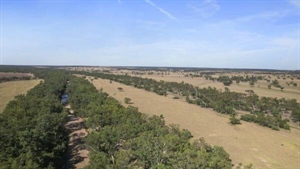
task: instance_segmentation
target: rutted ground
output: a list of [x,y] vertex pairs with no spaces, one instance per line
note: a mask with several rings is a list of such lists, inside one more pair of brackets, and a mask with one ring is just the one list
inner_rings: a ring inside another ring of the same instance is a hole
[[[295,169],[300,167],[300,131],[295,129],[288,131],[284,130],[278,131],[274,131],[268,128],[265,128],[252,123],[243,122],[243,124],[238,126],[233,126],[228,123],[228,116],[222,115],[213,111],[214,110],[202,108],[198,106],[189,104],[181,100],[175,100],[168,97],[160,96],[154,93],[128,86],[115,82],[110,83],[109,80],[100,79],[96,80],[94,78],[93,83],[98,89],[103,88],[103,90],[124,104],[124,98],[127,97],[131,98],[133,103],[132,106],[138,107],[141,112],[151,115],[158,115],[163,114],[167,124],[179,124],[183,128],[190,130],[194,137],[195,138],[204,137],[207,142],[211,144],[223,146],[228,153],[229,153],[235,164],[241,162],[245,164],[252,163],[258,168],[276,168],[280,169],[284,168]],[[117,88],[121,87],[125,90],[121,93]]]
[[70,131],[69,135],[68,154],[68,159],[67,168],[70,169],[77,169],[82,168],[88,165],[89,165],[89,160],[88,156],[89,152],[87,149],[82,146],[82,139],[86,137],[88,134],[87,130],[84,123],[86,121],[82,118],[78,117],[75,116],[74,112],[71,108],[70,105],[67,105],[66,108],[69,109],[69,113],[68,118],[69,118],[68,123],[64,126]]
[[13,100],[14,97],[21,94],[26,94],[27,91],[31,89],[38,84],[41,80],[24,80],[22,81],[12,81],[8,82],[0,83],[0,113],[4,110],[9,101]]

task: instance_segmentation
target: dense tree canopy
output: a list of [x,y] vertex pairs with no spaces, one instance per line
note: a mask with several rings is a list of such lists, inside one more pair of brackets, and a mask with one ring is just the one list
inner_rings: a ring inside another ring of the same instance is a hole
[[5,169],[14,168],[26,168],[30,169],[51,168],[61,168],[64,166],[64,162],[63,162],[68,140],[67,134],[63,126],[67,119],[67,114],[60,102],[60,97],[64,92],[68,80],[68,76],[65,72],[59,71],[45,73],[44,79],[44,83],[41,83],[29,91],[27,95],[22,95],[16,96],[14,100],[9,103],[3,113],[0,114],[0,166]]

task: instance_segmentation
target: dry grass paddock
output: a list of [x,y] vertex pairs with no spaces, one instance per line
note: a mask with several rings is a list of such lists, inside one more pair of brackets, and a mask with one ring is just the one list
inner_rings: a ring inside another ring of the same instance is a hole
[[5,78],[12,77],[33,77],[34,75],[33,74],[25,73],[14,73],[0,72],[0,78],[2,78],[7,77]]
[[[124,97],[130,97],[133,103],[132,106],[138,107],[141,112],[150,115],[163,115],[167,124],[179,124],[182,129],[188,129],[193,134],[194,138],[204,137],[206,141],[210,144],[223,146],[225,150],[229,153],[234,164],[241,162],[244,164],[252,163],[257,169],[269,169],[267,168],[281,169],[285,168],[290,169],[295,169],[300,168],[300,131],[296,129],[292,129],[291,131],[284,130],[278,131],[274,131],[268,128],[263,127],[253,123],[243,122],[243,124],[235,126],[229,124],[228,116],[222,115],[210,109],[202,108],[198,106],[189,104],[182,100],[175,100],[168,97],[160,96],[154,93],[128,86],[115,82],[110,83],[109,80],[95,79],[92,82],[98,89],[103,88],[103,90],[118,100],[125,106]],[[125,91],[120,92],[117,87],[122,87]]]
[[4,110],[6,106],[9,101],[13,100],[14,97],[21,94],[26,94],[26,92],[38,84],[42,80],[23,80],[21,81],[12,81],[8,82],[0,83],[0,113]]
[[[144,78],[150,78],[158,81],[162,80],[168,82],[182,82],[188,83],[201,88],[206,87],[215,87],[215,88],[224,90],[225,87],[227,87],[232,91],[245,93],[245,90],[253,90],[257,95],[267,97],[273,97],[291,99],[296,99],[299,103],[300,101],[300,80],[296,79],[293,80],[289,79],[283,80],[285,79],[277,79],[279,82],[284,88],[283,92],[278,88],[273,87],[270,89],[268,89],[268,83],[265,81],[259,80],[253,87],[249,85],[249,82],[241,82],[237,85],[234,81],[230,86],[224,86],[223,83],[215,81],[207,80],[203,77],[185,77],[183,74],[179,73],[170,73],[170,75],[156,75],[158,74],[150,75],[134,75],[130,73],[132,72],[127,71],[123,71],[122,70],[123,74],[127,73],[132,76],[136,76]],[[289,86],[285,83],[291,81],[295,81],[298,85],[297,87],[293,87],[292,85]],[[232,73],[230,74],[223,74],[228,76],[237,75],[245,75],[243,74]],[[272,80],[274,80],[277,78],[271,74]],[[119,74],[119,72],[114,72],[114,74]]]

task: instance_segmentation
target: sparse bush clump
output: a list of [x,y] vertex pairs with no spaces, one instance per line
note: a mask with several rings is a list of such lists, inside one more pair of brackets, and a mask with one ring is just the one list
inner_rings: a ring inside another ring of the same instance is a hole
[[231,124],[235,125],[240,124],[241,124],[240,120],[236,117],[236,114],[231,114],[229,119]]
[[131,104],[131,99],[127,97],[126,98],[125,96],[124,101],[126,104]]

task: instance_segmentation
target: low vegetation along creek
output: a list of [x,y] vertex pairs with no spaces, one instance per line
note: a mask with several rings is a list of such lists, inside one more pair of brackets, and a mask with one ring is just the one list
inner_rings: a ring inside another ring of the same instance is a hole
[[[189,130],[182,130],[176,125],[166,125],[163,116],[148,116],[139,112],[137,108],[122,106],[118,101],[102,91],[97,90],[91,83],[83,78],[73,76],[69,72],[61,70],[24,68],[20,72],[32,72],[36,78],[43,79],[37,86],[28,91],[27,95],[16,96],[14,100],[10,101],[0,116],[0,168],[28,168],[32,169],[49,168],[83,168],[87,169],[110,168],[161,168],[248,168],[252,168],[252,164],[242,166],[242,164],[234,166],[229,154],[220,146],[213,146],[205,142],[204,138],[196,138],[191,141],[192,135]],[[96,74],[81,72],[83,74],[108,79],[126,84],[162,95],[172,94],[176,97],[185,97],[187,102],[207,108],[212,108],[218,112],[230,115],[230,123],[239,124],[240,120],[251,121],[275,130],[284,129],[290,129],[289,120],[281,118],[283,113],[291,113],[291,120],[299,121],[298,113],[299,105],[295,100],[260,98],[253,93],[243,94],[226,90],[222,92],[213,88],[198,88],[185,83],[159,82],[153,80],[127,76],[126,75]],[[251,114],[242,115],[239,120],[236,110],[247,111]],[[126,101],[130,103],[130,97]]]

